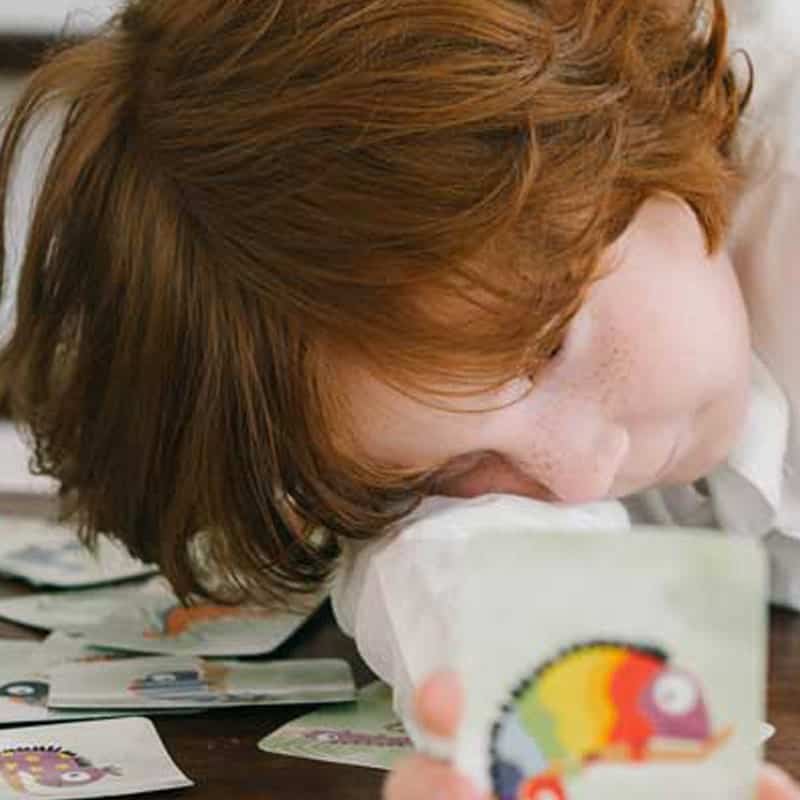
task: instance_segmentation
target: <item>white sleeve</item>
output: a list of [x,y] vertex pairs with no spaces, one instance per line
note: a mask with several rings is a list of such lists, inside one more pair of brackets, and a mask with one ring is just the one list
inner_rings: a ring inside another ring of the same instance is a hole
[[746,50],[752,59],[754,70],[753,98],[745,114],[740,137],[742,150],[752,172],[748,185],[737,205],[730,240],[731,253],[748,308],[754,348],[787,398],[789,422],[779,495],[774,501],[777,511],[773,531],[765,538],[771,566],[772,602],[800,610],[800,354],[797,344],[800,339],[800,249],[798,243],[800,216],[800,6],[795,0],[728,0],[733,44]]
[[419,735],[413,722],[412,697],[415,686],[436,669],[453,666],[455,620],[459,612],[459,600],[465,545],[472,536],[489,535],[500,529],[530,531],[560,529],[567,531],[604,530],[629,530],[628,514],[619,502],[606,502],[577,507],[563,507],[514,496],[489,495],[469,500],[434,497],[424,501],[419,509],[405,521],[400,529],[366,545],[348,544],[333,590],[333,609],[341,630],[354,638],[360,654],[371,669],[394,688],[394,708],[419,744]]

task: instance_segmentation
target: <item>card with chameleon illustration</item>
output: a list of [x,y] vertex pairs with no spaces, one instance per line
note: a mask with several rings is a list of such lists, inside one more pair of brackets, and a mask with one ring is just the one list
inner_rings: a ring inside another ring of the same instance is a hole
[[127,717],[119,719],[19,728],[0,732],[0,800],[22,800],[29,797],[74,798],[108,797],[142,793],[190,786],[194,783],[177,768],[165,749],[152,723],[145,718]]
[[88,644],[129,650],[133,652],[216,657],[261,655],[271,652],[282,644],[306,622],[326,598],[323,593],[304,600],[305,610],[273,609],[251,605],[220,605],[210,601],[199,600],[188,607],[181,604],[163,579],[154,579],[123,605],[117,605],[112,612],[98,623],[70,626],[67,631],[83,636]]
[[351,668],[345,661],[338,659],[306,659],[247,662],[202,659],[194,657],[157,657],[127,659],[110,663],[76,663],[57,667],[51,675],[50,706],[62,709],[91,708],[202,708],[231,706],[345,702],[353,700],[355,692]]
[[457,765],[497,800],[695,800],[754,800],[765,695],[766,570],[764,553],[756,542],[704,532],[640,529],[629,535],[557,532],[536,534],[497,530],[478,536],[467,547],[456,662],[466,689],[466,712],[456,747]]
[[392,692],[387,685],[377,682],[359,690],[356,702],[316,711],[291,722],[261,740],[258,745],[261,750],[269,753],[390,770],[398,760],[412,753],[413,746],[401,723],[392,710]]
[[65,588],[77,588],[122,581],[155,573],[156,568],[130,556],[122,545],[107,537],[100,535],[95,551],[91,552],[81,544],[73,528],[41,519],[0,515],[0,573],[24,579],[35,585]]

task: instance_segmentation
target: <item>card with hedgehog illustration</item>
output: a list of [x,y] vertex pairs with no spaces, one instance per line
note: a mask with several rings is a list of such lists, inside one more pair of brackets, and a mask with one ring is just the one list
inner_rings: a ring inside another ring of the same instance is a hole
[[630,535],[588,533],[498,534],[475,537],[468,547],[457,662],[466,688],[467,709],[457,744],[457,762],[496,800],[691,800],[750,800],[754,799],[765,691],[766,569],[764,556],[758,543],[699,531],[636,530]]
[[43,797],[68,799],[121,796],[191,786],[192,782],[175,765],[166,751],[152,723],[144,718],[129,717],[121,719],[20,728],[0,732],[0,800],[20,800]]

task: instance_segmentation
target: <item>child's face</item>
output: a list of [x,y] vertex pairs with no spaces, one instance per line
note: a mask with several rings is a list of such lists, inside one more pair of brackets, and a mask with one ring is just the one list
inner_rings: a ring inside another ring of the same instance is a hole
[[342,380],[352,411],[357,452],[376,463],[422,471],[439,469],[436,493],[467,497],[493,492],[520,494],[542,499],[583,502],[626,495],[650,486],[691,481],[706,473],[728,453],[743,421],[748,399],[750,350],[746,312],[728,255],[707,258],[700,226],[688,206],[663,195],[648,201],[624,235],[609,250],[609,270],[593,287],[572,324],[561,351],[532,384],[519,378],[498,390],[469,397],[405,396],[367,371],[352,365],[343,369]]

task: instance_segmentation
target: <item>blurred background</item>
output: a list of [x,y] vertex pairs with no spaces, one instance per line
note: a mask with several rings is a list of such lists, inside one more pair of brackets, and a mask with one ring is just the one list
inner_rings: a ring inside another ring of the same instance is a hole
[[[0,130],[2,124],[3,112],[22,86],[30,70],[55,37],[62,32],[79,35],[87,33],[104,22],[113,11],[116,0],[0,0]],[[14,507],[45,508],[50,504],[44,499],[53,492],[54,486],[50,481],[30,475],[28,468],[28,451],[22,438],[3,416],[2,401],[0,397],[0,495],[14,502]],[[0,501],[0,513],[5,509],[4,503]]]
[[0,0],[0,109],[7,104],[17,91],[26,71],[41,53],[51,39],[63,31],[74,34],[79,34],[91,31],[106,20],[121,0]]
[[0,34],[33,35],[52,35],[61,31],[66,23],[70,30],[82,29],[88,30],[101,23],[111,12],[115,4],[115,0],[4,0],[0,5]]

